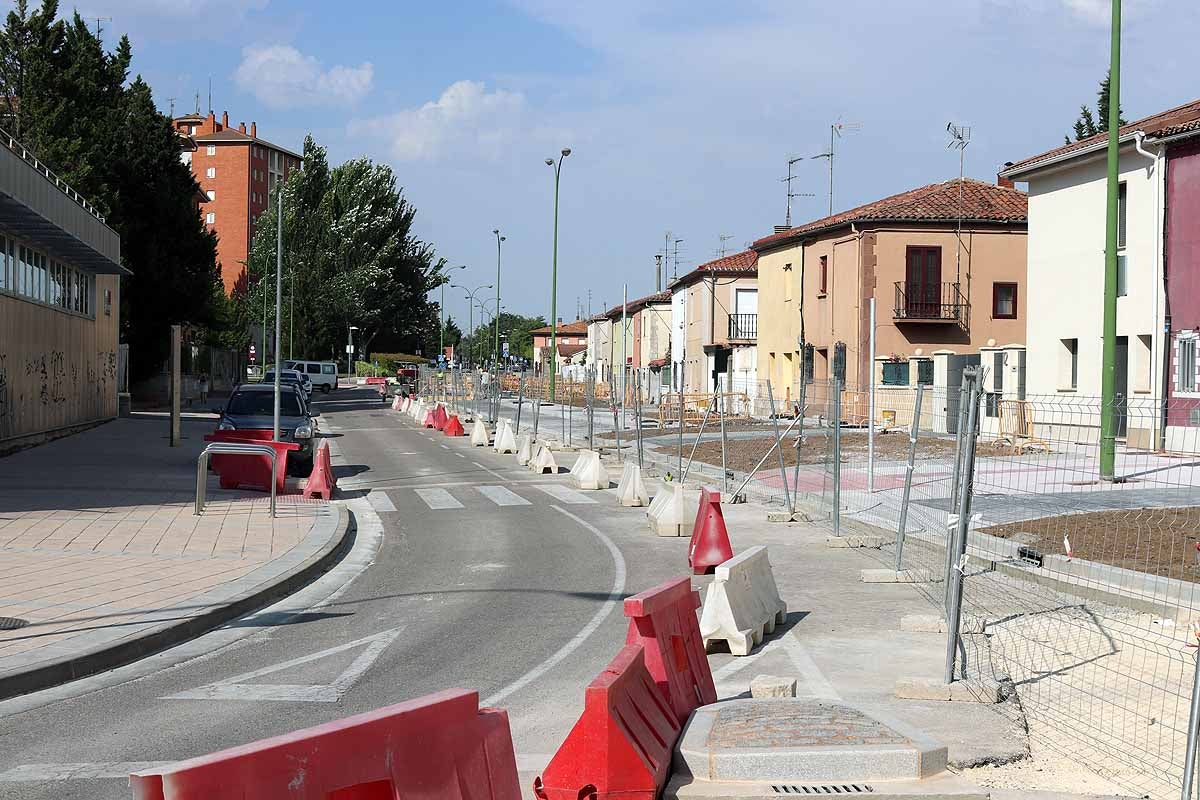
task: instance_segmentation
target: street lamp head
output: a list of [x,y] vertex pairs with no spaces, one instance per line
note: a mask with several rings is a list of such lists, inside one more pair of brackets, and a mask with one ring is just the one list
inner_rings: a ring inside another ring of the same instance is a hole
[[564,158],[568,156],[572,153],[570,148],[564,148],[561,150],[561,154]]
[[500,237],[500,241],[502,242],[506,241],[506,236],[501,235]]
[[545,161],[546,165],[550,166],[554,166],[554,162],[553,159],[547,158]]
[[494,235],[499,235],[500,233],[501,232],[497,229],[494,229],[493,232]]

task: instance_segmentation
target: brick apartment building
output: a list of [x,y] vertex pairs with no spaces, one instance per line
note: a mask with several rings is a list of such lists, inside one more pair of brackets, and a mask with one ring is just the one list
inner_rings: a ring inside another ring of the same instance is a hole
[[257,218],[268,208],[268,198],[281,178],[285,180],[290,173],[301,166],[301,155],[257,137],[256,123],[251,122],[248,131],[244,122],[233,128],[229,126],[227,111],[218,120],[211,110],[208,115],[191,114],[173,119],[175,129],[181,138],[181,159],[188,164],[207,198],[200,210],[208,227],[218,233],[217,256],[226,293],[231,294],[244,273],[244,265],[254,235]]

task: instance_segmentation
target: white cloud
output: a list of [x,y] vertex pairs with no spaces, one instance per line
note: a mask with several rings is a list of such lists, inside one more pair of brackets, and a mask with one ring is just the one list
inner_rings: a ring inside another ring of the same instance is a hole
[[305,55],[293,47],[287,45],[247,46],[243,51],[243,59],[235,73],[235,80],[239,88],[252,94],[263,104],[274,109],[354,105],[370,91],[373,79],[373,67],[368,61],[356,67],[337,65],[325,70],[316,58]]
[[351,121],[350,134],[386,139],[394,159],[405,161],[434,160],[453,151],[469,149],[486,156],[499,154],[513,139],[520,125],[525,102],[523,95],[501,89],[489,92],[482,82],[463,80],[454,83],[444,90],[438,99],[416,108],[406,109],[387,116]]

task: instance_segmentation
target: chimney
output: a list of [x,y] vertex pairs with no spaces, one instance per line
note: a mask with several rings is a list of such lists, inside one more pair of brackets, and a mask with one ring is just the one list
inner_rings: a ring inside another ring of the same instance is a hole
[[663,257],[660,253],[655,256],[656,262],[656,293],[662,291],[662,263]]
[[557,322],[557,326],[560,327],[563,325],[563,319],[562,317],[558,317]]
[[229,126],[228,115],[228,111],[223,111],[221,123],[223,129],[227,129]]
[[208,113],[207,120],[207,126],[208,132],[215,132],[216,130],[215,112],[210,109]]
[[250,136],[256,138],[256,122],[252,121],[250,125]]
[[239,123],[238,129],[240,133],[245,134],[246,132],[246,126],[244,122],[240,122],[242,123]]
[[998,174],[996,182],[998,186],[1011,189],[1015,189],[1015,184],[1013,180]]

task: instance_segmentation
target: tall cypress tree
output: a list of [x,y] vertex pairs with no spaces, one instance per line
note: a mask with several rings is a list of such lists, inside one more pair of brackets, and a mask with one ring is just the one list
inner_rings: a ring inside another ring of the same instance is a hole
[[[1081,105],[1079,116],[1074,124],[1074,141],[1081,141],[1101,133],[1107,132],[1108,126],[1110,87],[1110,73],[1106,73],[1106,77],[1101,82],[1098,90],[1097,111],[1095,116],[1087,105]],[[1121,125],[1127,124],[1122,115],[1119,120]],[[1070,136],[1066,136],[1066,143],[1070,144],[1072,140]]]

